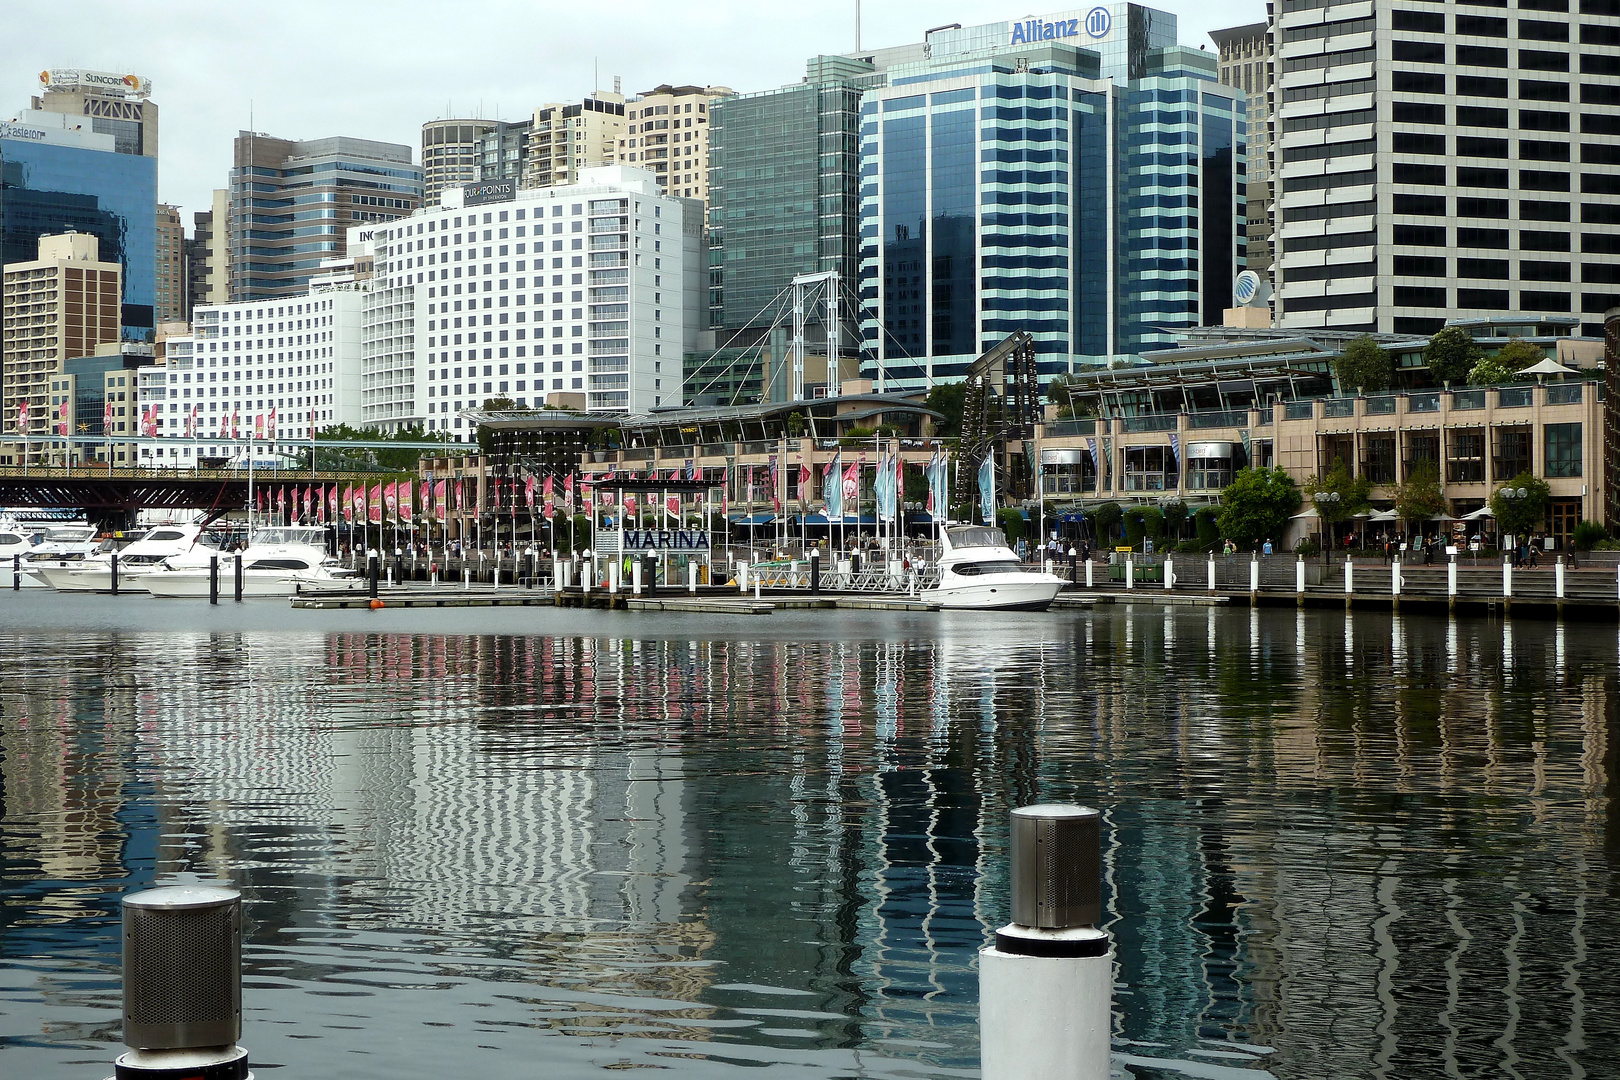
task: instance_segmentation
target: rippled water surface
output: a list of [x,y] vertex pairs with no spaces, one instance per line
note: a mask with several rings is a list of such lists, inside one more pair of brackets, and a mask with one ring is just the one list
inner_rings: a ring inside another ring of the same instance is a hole
[[173,880],[226,880],[243,890],[248,918],[244,1039],[261,1077],[595,1077],[638,1068],[684,1077],[941,1077],[977,1075],[976,951],[1007,916],[1005,841],[1010,807],[1066,799],[1104,807],[1107,927],[1116,937],[1115,1071],[1141,1077],[1614,1077],[1620,1034],[1619,640],[1614,626],[1144,606],[1021,616],[825,613],[746,618],[563,611],[293,612],[282,607],[0,593],[0,610],[0,1075],[60,1080],[105,1076],[120,1047],[118,899],[126,892]]

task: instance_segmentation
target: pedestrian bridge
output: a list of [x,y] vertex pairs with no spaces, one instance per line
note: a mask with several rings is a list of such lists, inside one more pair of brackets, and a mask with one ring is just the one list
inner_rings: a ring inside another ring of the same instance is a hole
[[[192,469],[114,468],[78,465],[70,467],[0,467],[0,507],[81,510],[92,520],[105,520],[119,515],[128,520],[137,510],[202,510],[210,520],[246,506],[250,497],[250,476],[246,469]],[[252,487],[268,490],[284,485],[374,483],[398,475],[398,471],[255,470],[251,477]]]

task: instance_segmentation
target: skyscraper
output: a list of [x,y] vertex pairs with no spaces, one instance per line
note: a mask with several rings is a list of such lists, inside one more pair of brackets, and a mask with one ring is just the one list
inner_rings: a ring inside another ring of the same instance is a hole
[[1272,26],[1276,56],[1274,125],[1277,315],[1282,326],[1316,325],[1429,335],[1449,319],[1512,313],[1579,313],[1587,336],[1601,335],[1604,310],[1620,303],[1620,92],[1620,2],[1609,0],[1524,0],[1511,9],[1500,3],[1427,4],[1405,0],[1378,0],[1353,8],[1324,8],[1306,0],[1288,0],[1277,9]]
[[1043,376],[1128,357],[1172,340],[1172,331],[1209,321],[1230,304],[1232,280],[1244,263],[1245,133],[1243,93],[1217,83],[1214,57],[1176,44],[1176,17],[1137,4],[1120,3],[1022,21],[931,31],[923,44],[876,54],[889,85],[867,92],[861,106],[860,280],[863,373],[883,389],[927,386],[961,377],[979,353],[1019,329],[1033,334]]
[[728,87],[672,86],[664,83],[627,103],[627,128],[618,141],[617,160],[655,173],[662,190],[671,195],[707,201],[710,134],[709,112],[714,101],[734,94]]
[[302,295],[323,261],[345,255],[347,227],[355,224],[388,222],[408,215],[423,203],[422,170],[413,164],[409,146],[338,136],[301,143],[243,131],[235,140],[235,161],[230,180],[228,224],[230,300],[243,301]]
[[154,322],[158,324],[185,320],[187,316],[187,262],[184,226],[177,206],[161,203],[157,209],[155,230],[156,234]]
[[1272,40],[1269,24],[1262,22],[1226,29],[1211,31],[1210,36],[1218,48],[1219,82],[1244,92],[1247,104],[1248,133],[1247,180],[1247,268],[1268,275],[1271,265],[1271,224],[1270,137],[1272,126],[1270,116],[1273,70]]
[[717,100],[711,107],[709,202],[710,248],[709,325],[730,334],[756,322],[762,311],[780,298],[795,275],[838,271],[845,299],[843,341],[854,341],[858,234],[859,114],[862,91],[883,83],[870,60],[822,55],[809,61],[805,80],[779,89]]
[[29,111],[13,122],[0,122],[0,265],[31,261],[37,258],[39,238],[73,231],[97,237],[101,259],[122,265],[122,334],[128,340],[150,341],[154,325],[156,233],[156,161],[152,157],[117,152],[117,135],[92,132],[82,116],[46,111]]
[[494,121],[461,119],[433,120],[422,125],[421,148],[425,205],[436,205],[443,190],[475,182],[478,178],[478,163],[484,136],[497,126]]
[[612,164],[616,161],[619,139],[625,128],[625,103],[621,93],[597,92],[576,104],[545,104],[535,108],[531,125],[527,133],[527,148],[522,187],[542,188],[576,183],[583,168]]
[[40,73],[41,92],[32,98],[31,109],[89,119],[89,131],[113,136],[115,152],[158,159],[158,106],[150,100],[151,81],[141,76],[75,69],[54,69]]

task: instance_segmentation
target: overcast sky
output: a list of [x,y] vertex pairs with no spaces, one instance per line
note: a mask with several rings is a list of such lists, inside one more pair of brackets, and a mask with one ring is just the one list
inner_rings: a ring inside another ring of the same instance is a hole
[[[14,3],[0,17],[0,116],[9,118],[26,107],[42,69],[87,68],[148,76],[160,110],[160,200],[180,204],[189,231],[192,211],[208,208],[211,189],[225,186],[235,132],[250,127],[278,137],[305,139],[344,135],[408,144],[418,160],[421,123],[453,115],[519,120],[542,101],[576,101],[597,86],[610,91],[618,74],[627,97],[662,83],[720,84],[748,93],[799,81],[810,55],[852,51],[856,43],[856,0],[809,3],[774,0],[697,0],[683,4],[637,0],[561,4],[553,0],[441,2],[350,0],[277,0],[263,5],[209,0],[77,0],[73,3]],[[955,22],[971,25],[1069,9],[1061,0],[1045,7],[987,0],[864,0],[862,43],[867,49],[916,42],[929,27]],[[1179,15],[1181,41],[1213,48],[1206,31],[1265,19],[1263,0],[1167,0],[1157,6]]]

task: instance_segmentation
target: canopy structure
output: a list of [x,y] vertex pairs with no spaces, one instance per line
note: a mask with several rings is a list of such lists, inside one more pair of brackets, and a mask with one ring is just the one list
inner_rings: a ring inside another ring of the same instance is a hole
[[773,513],[761,513],[748,516],[742,516],[731,518],[729,523],[733,525],[752,527],[766,525],[774,523],[778,517]]
[[1561,376],[1565,375],[1576,374],[1575,370],[1561,364],[1551,358],[1547,358],[1535,364],[1521,370],[1519,374],[1540,376],[1551,375]]
[[1394,510],[1382,510],[1373,512],[1367,520],[1375,522],[1388,522],[1397,520],[1399,516]]
[[1484,506],[1472,512],[1462,516],[1461,520],[1468,521],[1479,520],[1488,517],[1495,517],[1489,506]]

